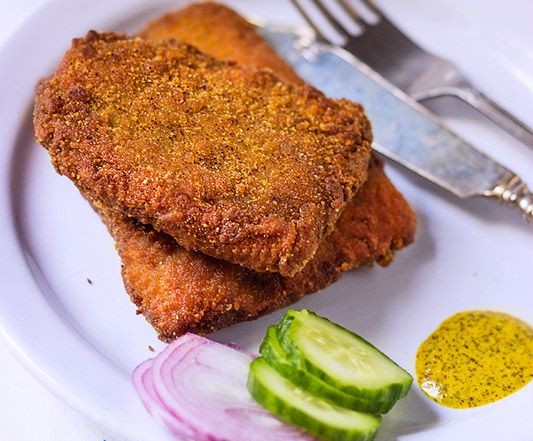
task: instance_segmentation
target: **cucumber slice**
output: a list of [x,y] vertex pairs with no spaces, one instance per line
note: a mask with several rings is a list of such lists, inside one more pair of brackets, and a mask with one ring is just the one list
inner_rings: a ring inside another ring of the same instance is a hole
[[266,362],[263,357],[259,357],[251,363],[250,372],[248,380],[248,388],[254,399],[267,409],[282,419],[303,428],[313,434],[326,440],[361,441],[369,441],[373,439],[380,425],[380,417],[365,413],[358,412],[334,405],[311,394],[297,386],[284,377]]
[[307,370],[327,383],[347,394],[358,396],[366,400],[388,402],[397,400],[407,394],[413,381],[412,376],[371,344],[359,336],[328,320],[304,309],[300,311],[288,310],[278,326],[278,336],[280,344],[291,362],[301,369]]
[[269,364],[283,376],[296,385],[314,395],[330,401],[334,404],[354,410],[373,413],[387,413],[394,405],[396,401],[369,401],[363,398],[356,396],[347,394],[331,386],[316,376],[305,370],[299,368],[288,359],[278,340],[276,326],[270,326],[262,343],[259,351],[267,363]]

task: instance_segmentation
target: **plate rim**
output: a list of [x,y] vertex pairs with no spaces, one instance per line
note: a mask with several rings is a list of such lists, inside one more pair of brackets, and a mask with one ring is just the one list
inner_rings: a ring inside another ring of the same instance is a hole
[[[133,439],[140,439],[138,432],[129,432],[124,424],[114,414],[107,417],[105,412],[99,411],[76,397],[75,388],[64,378],[57,379],[48,374],[50,370],[49,363],[37,364],[36,361],[43,357],[19,335],[18,325],[11,317],[7,317],[9,309],[4,299],[0,297],[0,317],[0,335],[10,351],[32,376],[56,396],[73,408],[114,433]],[[27,115],[25,109],[29,103],[27,98],[20,100],[20,112],[16,111],[11,123],[5,123],[5,129],[0,130],[0,139],[11,139],[9,145],[8,160],[1,164],[2,180],[0,187],[0,206],[10,207],[9,215],[0,219],[0,231],[11,239],[8,248],[4,248],[0,254],[2,260],[7,253],[25,275],[22,282],[27,289],[42,292],[31,269],[30,257],[25,255],[15,223],[15,214],[12,210],[12,164],[16,155],[14,147],[21,134],[21,128]],[[8,58],[10,49],[25,32],[41,21],[39,16],[56,7],[70,6],[69,0],[49,0],[36,9],[13,30],[0,49],[0,61]],[[87,349],[85,344],[76,337],[69,334],[69,345],[82,349],[88,359],[94,359],[97,365],[101,365],[102,361]],[[150,437],[156,436],[160,439],[171,439],[166,432],[160,431],[160,426],[154,423],[150,429]],[[148,420],[152,420],[142,407],[130,384],[130,391],[136,406]],[[7,291],[19,289],[21,281],[15,280]],[[65,324],[53,313],[53,322],[64,328]],[[131,5],[132,1],[118,0],[114,7],[118,9],[118,4]],[[144,4],[143,0],[135,0],[135,4]],[[9,126],[15,129],[9,137]],[[6,85],[0,85],[0,90],[5,89]],[[0,62],[0,67],[8,64]],[[27,92],[28,98],[33,95]],[[150,439],[145,433],[146,440]],[[0,71],[7,68],[1,67]]]
[[[8,147],[1,153],[3,160],[0,165],[0,205],[8,209],[8,215],[0,218],[0,227],[5,241],[0,254],[0,260],[9,258],[11,267],[17,267],[17,274],[6,273],[4,264],[0,270],[5,291],[9,293],[18,291],[42,302],[37,309],[32,303],[34,314],[43,321],[38,324],[46,323],[46,329],[61,330],[63,350],[75,352],[80,363],[90,360],[91,372],[108,372],[114,369],[105,363],[76,333],[64,332],[67,323],[55,312],[44,314],[53,307],[44,299],[43,290],[31,268],[35,263],[25,251],[16,223],[16,213],[13,206],[13,164],[16,159],[16,146],[23,135],[23,128],[31,112],[33,97],[32,88],[24,89],[18,97],[12,97],[17,93],[2,82],[0,88],[6,103],[10,103],[11,119],[8,114],[0,130],[0,139],[5,140]],[[120,385],[122,402],[127,401],[132,404],[128,409],[135,418],[142,418],[146,421],[143,425],[147,430],[140,434],[110,411],[109,400],[99,398],[94,394],[89,399],[86,389],[82,389],[74,379],[76,373],[61,367],[61,353],[56,351],[58,358],[52,362],[49,357],[43,357],[43,349],[28,342],[33,337],[38,341],[38,330],[23,326],[24,317],[13,313],[5,296],[0,296],[0,337],[7,349],[27,372],[31,374],[44,387],[63,402],[98,425],[114,434],[130,439],[147,441],[154,437],[169,441],[174,439],[144,410],[128,378],[123,378]],[[67,0],[48,0],[39,6],[14,28],[0,48],[0,71],[9,73],[9,61],[15,58],[12,50],[24,41],[34,28],[43,28],[42,16],[49,16],[56,10],[76,12],[84,3],[89,7],[93,2],[85,0],[74,5]],[[120,6],[133,8],[147,4],[141,0],[115,0],[106,9],[112,20],[118,21]]]

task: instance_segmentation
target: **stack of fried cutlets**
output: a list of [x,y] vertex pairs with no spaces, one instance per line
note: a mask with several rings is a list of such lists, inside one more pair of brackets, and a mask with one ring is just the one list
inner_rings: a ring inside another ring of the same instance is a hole
[[208,3],[195,4],[151,22],[137,37],[90,31],[85,38],[76,39],[53,75],[38,85],[34,118],[37,140],[48,149],[55,170],[71,179],[100,215],[114,237],[122,262],[122,274],[127,293],[166,342],[188,331],[205,333],[279,309],[336,281],[344,270],[377,262],[386,266],[396,251],[414,240],[415,214],[384,173],[381,161],[371,153],[371,129],[360,105],[344,100],[332,100],[302,81],[245,19],[223,5]]

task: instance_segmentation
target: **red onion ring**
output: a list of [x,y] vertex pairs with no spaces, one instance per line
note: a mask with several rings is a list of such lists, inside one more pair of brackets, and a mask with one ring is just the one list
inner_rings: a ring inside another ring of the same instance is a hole
[[253,357],[241,351],[192,334],[186,334],[175,341],[154,359],[141,364],[134,372],[134,382],[143,402],[150,413],[161,420],[176,435],[199,441],[308,441],[315,440],[312,436],[279,420],[253,400],[248,391],[246,384],[250,363]]

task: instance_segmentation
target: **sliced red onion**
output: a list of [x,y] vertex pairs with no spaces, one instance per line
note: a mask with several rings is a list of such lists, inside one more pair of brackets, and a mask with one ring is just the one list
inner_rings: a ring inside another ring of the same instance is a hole
[[141,401],[149,413],[156,419],[163,423],[172,433],[185,441],[194,441],[196,434],[185,424],[169,412],[164,404],[159,398],[155,390],[153,379],[153,369],[154,359],[148,359],[135,369],[132,376],[134,385],[140,397]]
[[171,344],[153,360],[141,364],[134,373],[134,382],[145,405],[151,414],[159,418],[176,434],[201,441],[310,441],[315,438],[279,420],[255,402],[248,392],[246,384],[250,362],[254,358],[243,352],[192,334],[187,334]]

